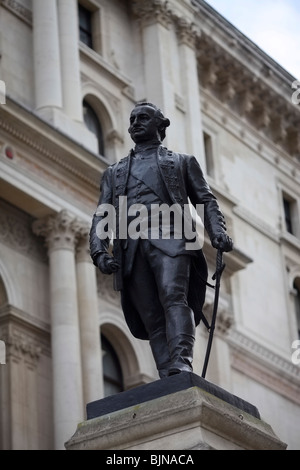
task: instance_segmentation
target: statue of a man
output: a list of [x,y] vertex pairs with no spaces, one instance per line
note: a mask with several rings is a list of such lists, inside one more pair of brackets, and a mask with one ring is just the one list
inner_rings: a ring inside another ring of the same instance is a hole
[[[138,103],[131,112],[129,132],[135,146],[125,158],[107,168],[102,178],[98,208],[94,216],[90,233],[90,251],[93,262],[105,275],[114,273],[115,289],[120,290],[122,307],[128,327],[135,337],[149,341],[158,372],[161,378],[182,372],[192,372],[193,350],[195,338],[195,328],[203,318],[202,309],[205,299],[207,276],[207,264],[200,246],[192,245],[193,249],[187,249],[187,242],[191,241],[182,228],[189,202],[195,207],[204,207],[204,225],[213,247],[222,251],[231,251],[233,247],[232,239],[227,235],[224,217],[195,157],[170,151],[161,145],[170,122],[153,103]],[[108,213],[101,209],[111,207],[115,210],[116,220],[112,254],[110,254],[110,239],[108,232],[103,236],[104,220]],[[154,217],[153,208],[172,207],[167,228],[165,219]],[[132,231],[139,226],[140,233]],[[138,219],[137,214],[144,216]]]

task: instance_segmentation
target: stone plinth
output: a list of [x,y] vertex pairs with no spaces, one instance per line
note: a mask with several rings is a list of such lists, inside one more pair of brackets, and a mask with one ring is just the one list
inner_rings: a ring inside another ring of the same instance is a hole
[[185,373],[160,380],[114,396],[88,404],[87,409],[88,420],[79,424],[75,433],[65,445],[67,450],[285,450],[287,446],[275,435],[271,427],[260,418],[257,408],[208,382],[194,374]]

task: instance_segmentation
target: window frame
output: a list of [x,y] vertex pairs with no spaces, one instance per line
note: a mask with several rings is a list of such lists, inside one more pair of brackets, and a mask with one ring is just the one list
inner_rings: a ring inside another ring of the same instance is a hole
[[[93,40],[92,19],[92,12],[84,6],[79,2],[78,3],[78,18],[79,34],[79,38],[80,42],[81,42],[91,49],[93,49]],[[81,13],[82,13],[86,14],[86,18],[85,18],[89,24],[87,28],[83,27],[82,24],[81,20],[82,16]],[[88,38],[88,42],[82,39],[82,34],[83,34]]]
[[293,286],[295,294],[295,312],[296,324],[298,335],[298,339],[300,339],[300,277],[297,277],[294,279]]
[[[80,43],[83,44],[90,49],[102,55],[103,51],[102,32],[103,31],[102,12],[101,7],[93,0],[78,0],[78,31]],[[80,36],[80,23],[79,10],[79,6],[91,13],[91,29],[92,43],[92,47],[89,47],[85,42],[81,41]]]
[[[289,236],[296,237],[294,238],[300,239],[300,199],[296,196],[291,194],[287,189],[281,188],[281,202],[282,224],[282,231]],[[289,214],[287,214],[287,209],[286,211],[287,205],[289,210]]]
[[203,130],[203,139],[204,153],[206,169],[206,174],[213,179],[215,179],[215,157],[213,137],[210,133],[205,130]]

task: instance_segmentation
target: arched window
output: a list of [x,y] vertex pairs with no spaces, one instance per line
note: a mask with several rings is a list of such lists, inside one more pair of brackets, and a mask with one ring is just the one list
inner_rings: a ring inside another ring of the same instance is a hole
[[96,137],[98,141],[98,151],[100,155],[104,156],[104,147],[102,127],[97,115],[94,110],[85,99],[83,102],[83,113],[84,121],[86,126]]
[[300,278],[297,278],[294,282],[293,288],[294,287],[296,293],[295,298],[295,303],[296,321],[298,333],[298,337],[300,340]]
[[119,360],[117,355],[114,349],[110,343],[103,334],[101,336],[102,356],[103,368],[104,390],[104,396],[106,397],[123,391],[123,376]]

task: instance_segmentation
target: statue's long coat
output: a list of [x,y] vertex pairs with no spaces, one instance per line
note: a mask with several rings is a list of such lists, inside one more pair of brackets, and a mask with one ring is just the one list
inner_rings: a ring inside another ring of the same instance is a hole
[[[219,234],[226,231],[225,221],[216,199],[208,185],[199,164],[194,156],[175,153],[165,148],[160,146],[157,153],[157,164],[173,205],[178,204],[183,207],[191,202],[196,209],[197,204],[204,204],[204,226],[211,240]],[[124,158],[117,163],[108,167],[102,177],[98,207],[105,203],[115,206],[117,227],[113,243],[113,253],[116,260],[120,265],[120,269],[114,275],[114,288],[121,291],[122,306],[127,324],[135,337],[142,339],[148,339],[147,333],[138,313],[130,301],[123,286],[123,253],[122,240],[118,240],[119,200],[119,196],[126,196],[126,185],[129,174],[132,155],[132,151],[128,156]],[[194,313],[196,326],[202,318],[208,327],[207,322],[203,315],[202,310],[205,298],[207,277],[207,264],[201,248],[193,258],[188,299],[189,305]],[[109,239],[102,240],[98,237],[96,231],[97,225],[103,218],[96,213],[93,218],[90,234],[90,254],[95,264],[98,253],[108,252]]]

